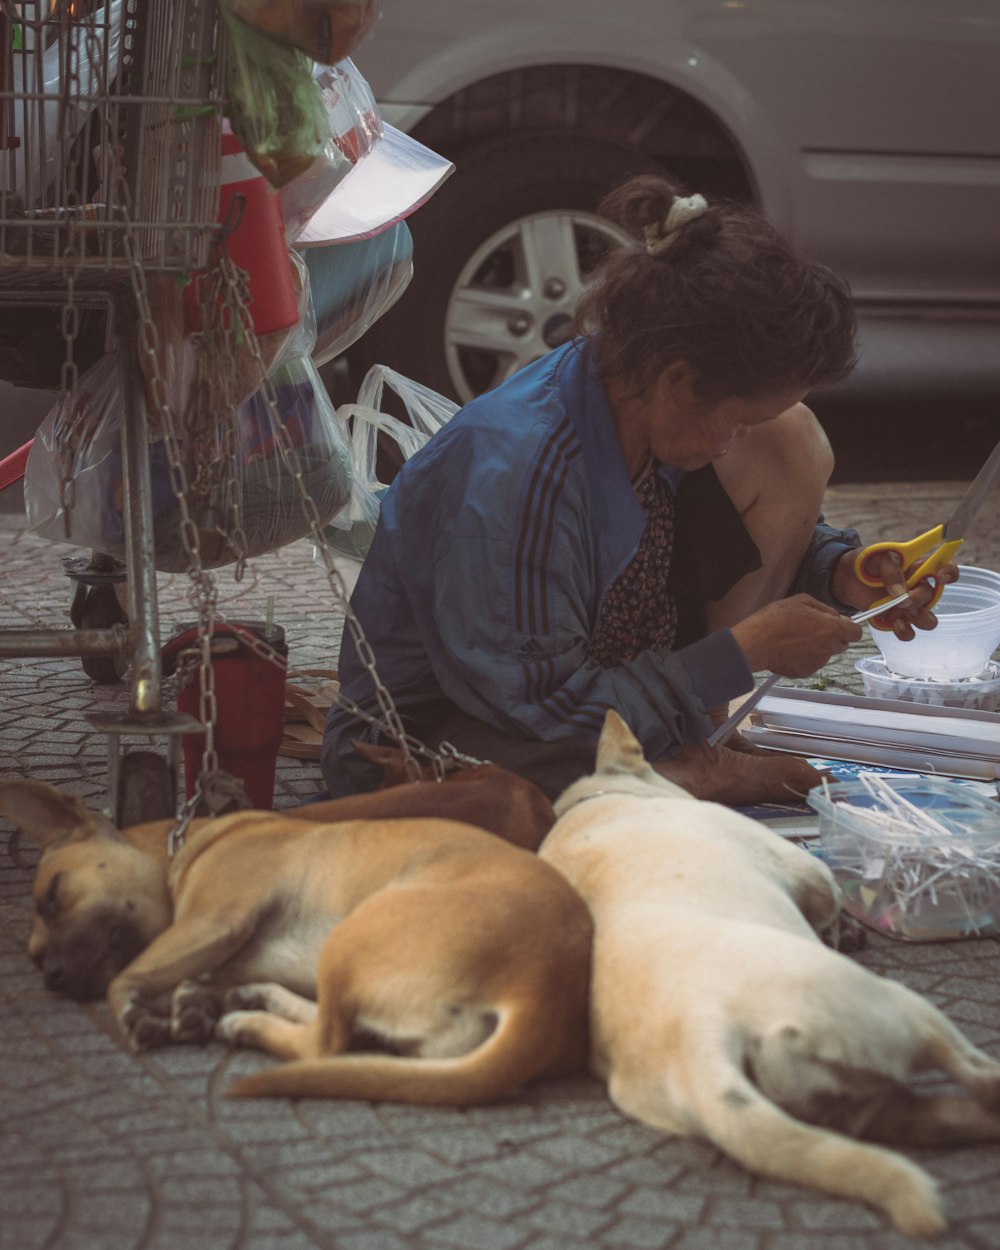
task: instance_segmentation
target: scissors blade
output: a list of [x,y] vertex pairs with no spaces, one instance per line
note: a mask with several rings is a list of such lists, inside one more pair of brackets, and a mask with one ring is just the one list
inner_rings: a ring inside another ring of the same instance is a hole
[[864,623],[871,619],[900,605],[910,597],[910,591],[909,590],[865,610],[852,615],[851,619],[856,623]]
[[944,537],[949,539],[964,538],[971,523],[1000,477],[1000,441],[986,460],[948,520],[944,523],[943,532]]

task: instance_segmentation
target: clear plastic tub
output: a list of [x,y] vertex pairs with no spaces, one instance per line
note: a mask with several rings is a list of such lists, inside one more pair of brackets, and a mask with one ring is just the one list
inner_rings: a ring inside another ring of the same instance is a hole
[[865,694],[871,697],[898,700],[924,705],[991,711],[1000,710],[1000,665],[991,661],[982,672],[973,677],[952,680],[940,679],[918,679],[890,671],[879,656],[868,656],[856,662],[855,667],[862,678]]
[[936,629],[928,631],[918,630],[914,639],[902,642],[890,631],[868,628],[890,673],[921,679],[961,680],[981,674],[1000,643],[1000,574],[970,566],[960,566],[960,581],[945,587],[942,596],[934,610],[939,621]]
[[1000,804],[971,786],[945,779],[895,776],[876,779],[939,823],[940,831],[928,834],[905,827],[889,830],[874,822],[890,810],[860,779],[815,787],[807,800],[820,816],[818,849],[844,892],[844,908],[863,923],[888,935],[910,941],[944,940],[975,936],[996,936],[1000,928]]

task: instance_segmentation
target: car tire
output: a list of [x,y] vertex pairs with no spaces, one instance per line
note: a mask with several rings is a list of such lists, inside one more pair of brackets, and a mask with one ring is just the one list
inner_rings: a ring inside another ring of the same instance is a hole
[[[454,157],[457,171],[408,221],[414,237],[414,277],[401,299],[361,340],[350,356],[351,382],[356,385],[369,365],[380,362],[460,402],[496,384],[503,376],[555,346],[570,333],[572,284],[554,263],[552,275],[537,274],[548,295],[524,282],[516,254],[522,238],[535,239],[543,228],[562,245],[572,233],[585,279],[611,241],[622,242],[623,232],[595,215],[603,195],[632,175],[659,168],[640,152],[610,142],[567,133],[534,132],[511,139],[470,145]],[[488,332],[466,333],[465,311],[477,317],[483,308]],[[526,223],[523,232],[510,243],[501,242],[513,223]],[[568,253],[566,246],[556,246],[551,253]],[[490,251],[492,241],[500,241],[495,253]]]

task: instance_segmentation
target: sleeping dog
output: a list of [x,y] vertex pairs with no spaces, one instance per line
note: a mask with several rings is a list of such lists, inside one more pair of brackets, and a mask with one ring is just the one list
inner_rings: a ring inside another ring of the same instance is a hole
[[[596,920],[591,1003],[592,1069],[608,1082],[610,1096],[622,1111],[669,1133],[705,1137],[752,1171],[873,1203],[887,1212],[901,1232],[929,1236],[945,1227],[935,1186],[928,1174],[895,1152],[854,1140],[857,1135],[911,1146],[1000,1139],[1000,1064],[972,1045],[932,1004],[900,984],[878,977],[824,946],[819,936],[836,924],[840,899],[832,874],[819,860],[750,819],[717,804],[699,801],[653,771],[623,720],[609,711],[599,744],[596,773],[573,784],[555,803],[558,819],[539,852],[578,888]],[[972,1097],[919,1096],[904,1085],[913,1072],[942,1068]]]
[[[135,1049],[216,1034],[231,1042],[258,1046],[290,1062],[245,1078],[229,1091],[241,1095],[327,1096],[460,1105],[490,1101],[541,1075],[570,1071],[584,1064],[592,921],[584,903],[558,872],[531,854],[466,823],[425,817],[326,821],[272,812],[241,812],[198,822],[170,866],[149,844],[162,827],[145,825],[124,835],[81,802],[42,782],[0,783],[0,810],[43,846],[34,886],[35,920],[28,951],[41,963],[56,951],[67,983],[59,987],[82,999],[106,985],[110,1013]],[[217,994],[229,989],[228,1012],[215,1024]],[[351,1053],[361,1040],[390,1053]]]

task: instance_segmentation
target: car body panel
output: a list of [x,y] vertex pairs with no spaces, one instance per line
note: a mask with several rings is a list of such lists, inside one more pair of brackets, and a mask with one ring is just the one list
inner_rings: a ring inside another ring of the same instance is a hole
[[548,64],[598,64],[642,74],[681,89],[711,111],[738,145],[762,208],[804,253],[828,263],[849,280],[859,302],[918,304],[1000,302],[1000,265],[984,263],[995,254],[1000,205],[1000,56],[1000,7],[995,0],[618,0],[567,0],[567,4],[455,0],[426,0],[417,7],[386,0],[384,16],[358,58],[389,120],[410,129],[435,105],[475,82],[503,71]]

